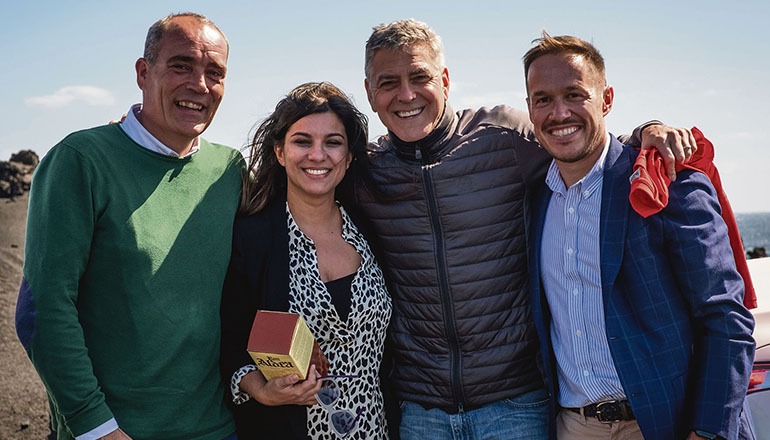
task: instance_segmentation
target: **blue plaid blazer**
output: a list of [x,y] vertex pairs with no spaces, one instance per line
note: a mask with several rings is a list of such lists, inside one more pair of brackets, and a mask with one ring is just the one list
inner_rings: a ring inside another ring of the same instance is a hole
[[[713,186],[704,174],[685,170],[671,183],[669,205],[661,212],[645,219],[634,212],[628,200],[633,162],[639,153],[612,138],[605,165],[600,226],[601,275],[607,341],[623,387],[645,438],[650,439],[684,439],[690,430],[699,429],[718,434],[727,439],[753,438],[749,412],[744,402],[754,354],[753,318],[743,305],[743,282],[735,267],[725,225]],[[541,345],[544,376],[555,401],[558,390],[553,352],[550,346],[550,314],[541,283],[540,239],[551,190],[544,184],[533,192],[530,209],[530,274],[533,314]]]

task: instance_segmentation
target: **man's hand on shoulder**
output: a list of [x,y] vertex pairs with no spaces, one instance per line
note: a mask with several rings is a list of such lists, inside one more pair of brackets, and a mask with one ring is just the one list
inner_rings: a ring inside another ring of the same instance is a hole
[[672,181],[676,180],[676,163],[684,163],[690,158],[697,149],[696,141],[690,129],[669,126],[664,124],[649,125],[642,130],[642,148],[656,148],[660,153],[665,163],[667,174]]
[[128,114],[124,113],[121,118],[109,121],[108,124],[112,125],[113,124],[120,124],[124,122]]

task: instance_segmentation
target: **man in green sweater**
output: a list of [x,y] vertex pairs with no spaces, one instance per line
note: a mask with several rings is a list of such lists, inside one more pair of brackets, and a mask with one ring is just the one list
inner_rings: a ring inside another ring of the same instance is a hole
[[136,63],[137,82],[143,93],[143,102],[132,107],[122,124],[107,125],[70,134],[50,151],[40,163],[32,185],[29,206],[25,262],[16,315],[17,333],[47,388],[52,418],[52,428],[57,439],[221,439],[233,437],[234,425],[225,404],[218,364],[220,337],[219,299],[231,248],[231,228],[238,202],[241,175],[240,156],[237,151],[199,138],[211,122],[224,93],[228,43],[223,33],[204,16],[187,13],[170,16],[155,23],[148,32],[144,55]]

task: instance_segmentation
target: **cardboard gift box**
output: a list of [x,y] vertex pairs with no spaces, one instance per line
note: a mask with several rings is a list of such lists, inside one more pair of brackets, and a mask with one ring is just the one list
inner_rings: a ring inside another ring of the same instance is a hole
[[264,376],[268,380],[293,374],[297,374],[302,381],[306,378],[312,355],[315,339],[302,317],[295,313],[258,310],[254,319],[247,346],[247,350]]

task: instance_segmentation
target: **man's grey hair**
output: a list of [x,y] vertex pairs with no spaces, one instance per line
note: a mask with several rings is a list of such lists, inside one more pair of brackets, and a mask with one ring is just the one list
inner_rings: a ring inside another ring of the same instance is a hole
[[370,75],[370,65],[377,50],[382,49],[398,50],[409,49],[418,46],[426,46],[430,51],[433,58],[441,69],[445,68],[444,48],[440,37],[425,23],[411,18],[380,25],[373,27],[373,31],[366,43],[365,62],[365,74],[368,79]]
[[169,15],[155,22],[149,29],[146,37],[143,57],[149,65],[156,62],[159,55],[161,41],[166,32],[173,28],[173,19],[180,17],[190,17],[198,20],[201,24],[210,26],[217,30],[224,38],[229,51],[229,43],[224,33],[209,19],[205,16],[197,13],[189,12],[183,12]]

